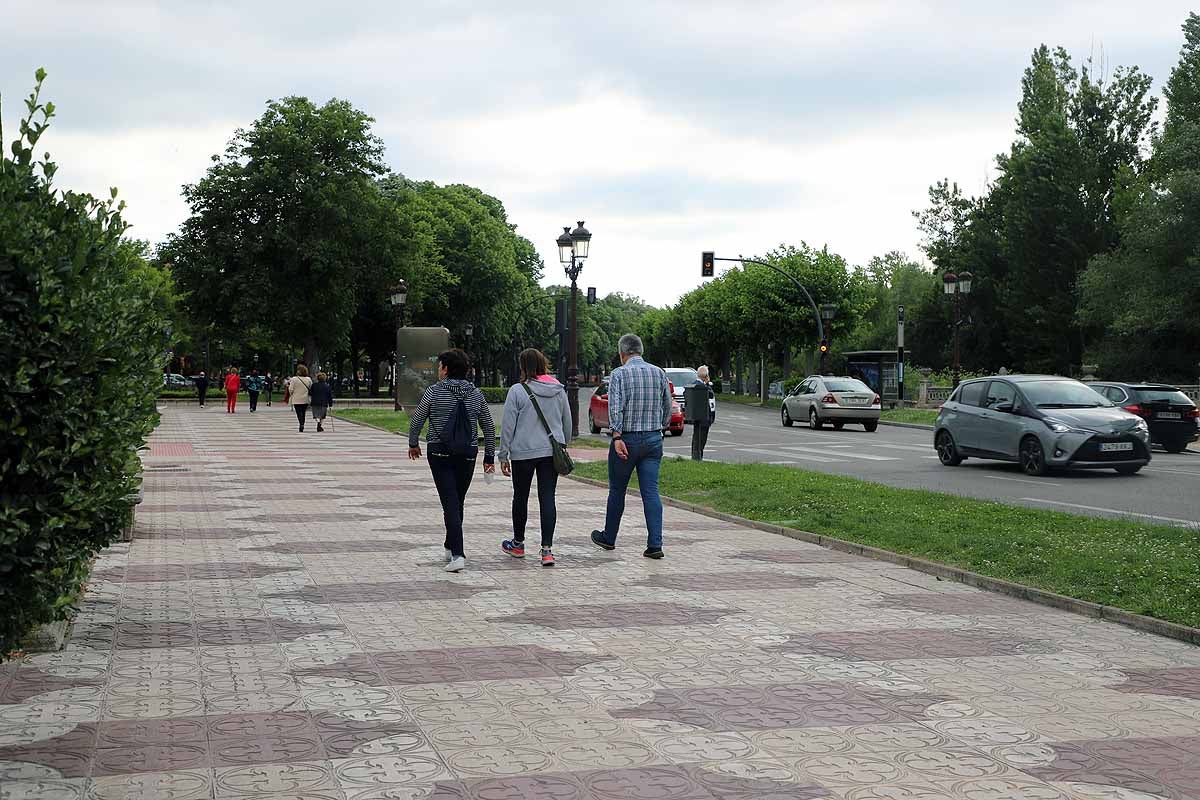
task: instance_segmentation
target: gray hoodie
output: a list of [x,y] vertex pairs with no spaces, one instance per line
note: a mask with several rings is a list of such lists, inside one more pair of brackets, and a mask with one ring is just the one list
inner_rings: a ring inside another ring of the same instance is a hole
[[[509,390],[505,403],[499,456],[501,461],[527,460],[552,456],[550,442],[527,393],[521,384],[514,384]],[[551,382],[531,380],[527,384],[534,395],[555,439],[564,444],[568,444],[571,427],[571,414],[564,386],[556,381]]]

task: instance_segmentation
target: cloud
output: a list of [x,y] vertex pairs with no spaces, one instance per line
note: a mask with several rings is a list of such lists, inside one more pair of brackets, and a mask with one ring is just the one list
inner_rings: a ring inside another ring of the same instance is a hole
[[178,187],[199,177],[236,128],[253,122],[268,99],[297,93],[319,101],[342,96],[375,117],[392,167],[414,178],[474,184],[504,200],[511,218],[553,265],[553,240],[562,225],[583,217],[596,235],[585,278],[604,291],[623,290],[666,304],[698,282],[696,255],[702,248],[747,255],[800,239],[829,246],[857,264],[897,247],[915,254],[919,238],[910,212],[925,205],[928,184],[947,176],[977,193],[986,185],[994,155],[1010,143],[1021,72],[1037,44],[1063,44],[1079,58],[1092,53],[1106,65],[1138,64],[1162,85],[1177,57],[1187,3],[1164,0],[1133,9],[1119,0],[993,3],[864,1],[834,3],[756,0],[734,3],[616,0],[599,7],[563,7],[527,0],[491,6],[468,2],[362,2],[338,11],[317,2],[52,2],[8,8],[0,48],[0,87],[9,137],[35,67],[48,67],[47,93],[60,112],[44,143],[61,165],[58,185],[103,194],[111,184],[121,188],[136,235],[158,241],[187,214]]

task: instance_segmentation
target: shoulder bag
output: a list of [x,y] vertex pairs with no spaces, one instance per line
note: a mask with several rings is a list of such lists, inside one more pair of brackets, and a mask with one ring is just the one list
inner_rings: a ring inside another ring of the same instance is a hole
[[553,466],[557,474],[564,476],[569,475],[574,469],[573,460],[562,443],[555,439],[534,394],[526,384],[521,383],[529,397],[540,421],[547,434],[551,445]]

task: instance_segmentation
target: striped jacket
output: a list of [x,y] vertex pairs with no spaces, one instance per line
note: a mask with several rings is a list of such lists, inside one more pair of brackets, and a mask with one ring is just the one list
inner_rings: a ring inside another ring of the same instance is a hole
[[409,428],[409,447],[418,447],[420,435],[427,420],[430,424],[430,432],[426,440],[430,442],[440,442],[439,433],[447,428],[460,395],[468,412],[472,429],[482,427],[484,436],[485,464],[494,464],[495,444],[495,429],[492,417],[483,393],[468,380],[448,379],[429,386],[424,393],[418,406],[411,416]]

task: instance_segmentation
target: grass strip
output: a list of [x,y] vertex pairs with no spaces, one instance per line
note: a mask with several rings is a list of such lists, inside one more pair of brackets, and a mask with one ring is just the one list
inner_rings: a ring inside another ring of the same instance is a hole
[[880,418],[882,421],[929,425],[934,425],[938,414],[938,409],[900,408],[882,410]]
[[[660,488],[664,496],[731,514],[860,543],[963,568],[989,576],[1189,626],[1200,628],[1200,528],[1171,527],[1027,508],[933,492],[889,487],[846,477],[779,466],[667,460],[661,469]],[[575,474],[605,481],[606,463],[578,464]]]
[[[336,418],[358,423],[393,433],[407,434],[409,426],[409,417],[404,411],[398,412],[391,409],[363,408],[338,409],[332,414]],[[608,449],[608,441],[599,441],[581,438],[572,441],[570,447],[579,447]]]

